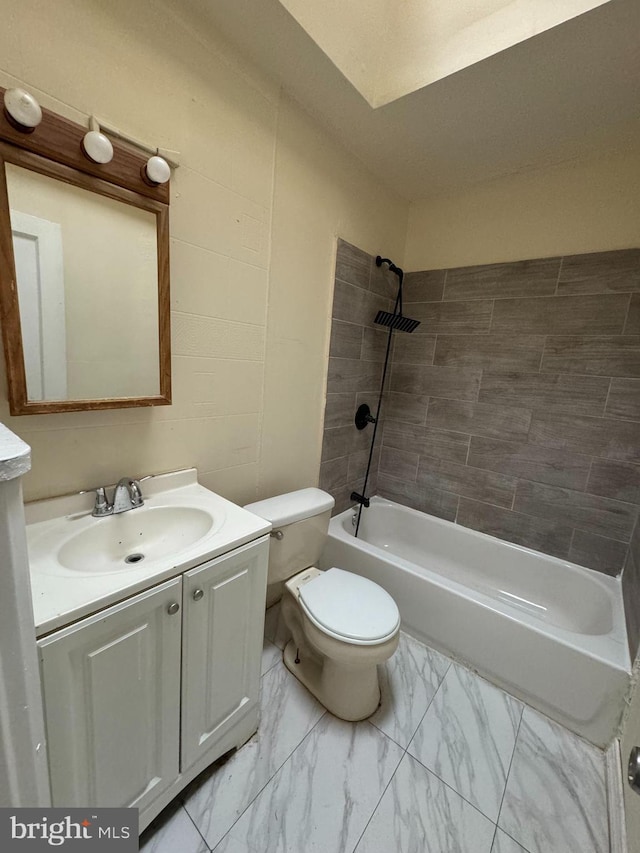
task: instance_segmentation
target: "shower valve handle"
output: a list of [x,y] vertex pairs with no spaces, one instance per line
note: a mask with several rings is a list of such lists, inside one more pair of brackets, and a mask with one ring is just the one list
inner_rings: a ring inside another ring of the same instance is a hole
[[371,414],[370,407],[365,402],[358,407],[354,421],[357,429],[360,430],[364,429],[369,423],[376,424],[376,418]]

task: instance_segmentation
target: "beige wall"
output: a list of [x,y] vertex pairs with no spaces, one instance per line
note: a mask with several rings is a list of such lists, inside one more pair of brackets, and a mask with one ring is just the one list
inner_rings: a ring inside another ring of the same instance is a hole
[[405,260],[407,270],[443,268],[582,253],[640,246],[640,148],[615,153],[605,149],[597,157],[506,177],[446,196],[413,203],[410,211]]
[[0,369],[0,419],[33,447],[33,468],[24,483],[28,500],[132,476],[196,465],[204,484],[241,503],[283,488],[301,487],[317,483],[335,244],[337,234],[370,250],[393,253],[401,263],[407,212],[405,203],[378,188],[377,182],[291,103],[281,99],[278,89],[186,15],[185,7],[156,0],[145,4],[91,0],[5,0],[0,38],[0,84],[27,86],[45,105],[80,122],[94,112],[137,137],[181,152],[181,166],[172,180],[172,302],[174,406],[13,418],[8,416],[4,369]]

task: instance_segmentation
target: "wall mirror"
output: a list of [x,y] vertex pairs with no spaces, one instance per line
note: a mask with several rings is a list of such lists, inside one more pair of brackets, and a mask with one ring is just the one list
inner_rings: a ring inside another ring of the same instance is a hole
[[[24,140],[4,116],[5,126],[0,131],[0,188],[0,312],[12,415],[170,404],[169,276],[168,267],[168,188],[149,185],[141,177],[146,157],[126,151],[126,169],[114,162],[105,167],[94,164],[64,138],[57,141],[61,156],[44,156],[37,149],[38,128]],[[68,131],[76,126],[81,139],[86,130],[50,113]]]

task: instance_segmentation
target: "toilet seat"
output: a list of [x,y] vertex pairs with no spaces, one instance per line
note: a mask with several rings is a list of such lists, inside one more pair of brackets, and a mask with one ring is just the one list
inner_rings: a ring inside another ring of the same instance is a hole
[[373,645],[383,643],[392,637],[399,630],[400,616],[396,603],[386,591],[370,580],[335,567],[298,586],[299,603],[310,621],[326,634],[344,642],[359,645]]

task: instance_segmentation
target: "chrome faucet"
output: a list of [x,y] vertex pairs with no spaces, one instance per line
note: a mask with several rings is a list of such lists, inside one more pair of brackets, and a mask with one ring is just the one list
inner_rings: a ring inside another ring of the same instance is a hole
[[96,497],[94,507],[91,514],[95,517],[103,517],[124,512],[144,505],[140,485],[140,481],[129,477],[125,477],[120,479],[114,490],[113,501],[109,502],[105,487],[98,487],[80,492],[80,495],[95,491]]
[[116,514],[143,506],[144,502],[142,496],[139,481],[128,477],[120,479],[115,489],[112,505],[112,514]]

